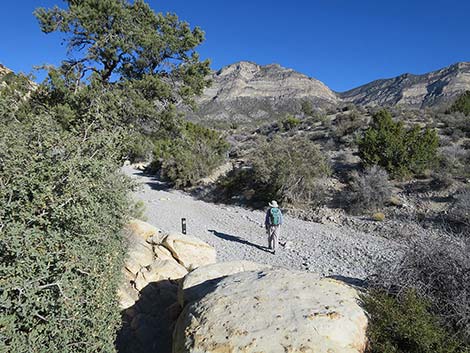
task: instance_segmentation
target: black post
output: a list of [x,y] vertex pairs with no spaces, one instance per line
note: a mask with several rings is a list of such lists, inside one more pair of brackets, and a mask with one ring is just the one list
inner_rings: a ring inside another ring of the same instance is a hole
[[183,234],[187,234],[186,219],[187,218],[182,218],[181,220],[182,228],[182,232]]

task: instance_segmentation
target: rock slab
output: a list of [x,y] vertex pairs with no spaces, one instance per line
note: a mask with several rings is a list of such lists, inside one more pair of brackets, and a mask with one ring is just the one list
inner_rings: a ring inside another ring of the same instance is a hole
[[366,345],[367,317],[358,302],[358,291],[340,281],[320,277],[311,273],[277,269],[273,270],[246,272],[235,274],[222,279],[212,291],[199,300],[187,305],[180,316],[174,331],[173,353],[210,353],[249,352],[290,353],[298,352],[325,353],[355,353],[364,352]]
[[122,310],[122,325],[117,338],[117,346],[120,353],[171,353],[171,338],[173,327],[181,309],[177,301],[178,281],[184,277],[192,268],[209,264],[215,261],[215,249],[200,241],[177,234],[170,235],[161,231],[150,224],[139,220],[131,220],[124,231],[128,244],[128,251],[123,271],[124,279],[118,291],[119,304]]
[[254,262],[241,260],[242,261],[231,261],[212,264],[200,267],[188,273],[180,283],[178,294],[178,301],[182,308],[186,303],[201,299],[205,294],[211,291],[218,281],[227,276],[241,272],[252,271],[259,271],[268,269],[272,269],[270,265],[260,264]]

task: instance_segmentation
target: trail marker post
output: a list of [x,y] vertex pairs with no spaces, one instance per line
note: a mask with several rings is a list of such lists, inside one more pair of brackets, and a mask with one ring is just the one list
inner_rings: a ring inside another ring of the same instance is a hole
[[186,235],[187,233],[187,227],[186,218],[183,218],[181,219],[182,233]]

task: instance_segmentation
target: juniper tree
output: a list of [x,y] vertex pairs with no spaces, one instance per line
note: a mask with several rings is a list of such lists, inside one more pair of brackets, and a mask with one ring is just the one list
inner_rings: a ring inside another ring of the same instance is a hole
[[[113,91],[112,95],[121,95],[120,103],[116,110],[120,111],[121,118],[135,117],[140,119],[153,120],[163,117],[170,122],[175,116],[175,104],[180,103],[192,105],[194,96],[200,94],[209,83],[206,77],[209,72],[209,60],[201,61],[195,49],[204,39],[204,32],[198,27],[191,29],[188,23],[179,20],[175,14],[157,14],[143,0],[137,0],[132,3],[126,0],[66,0],[67,9],[56,7],[49,9],[39,8],[34,12],[44,33],[60,32],[65,33],[65,42],[67,46],[67,59],[63,61],[59,69],[52,71],[49,77],[49,87],[57,94],[57,88],[70,92],[76,93],[85,85],[93,85],[94,91],[89,96],[96,96],[96,91],[105,92]],[[49,88],[49,97],[53,94]]]

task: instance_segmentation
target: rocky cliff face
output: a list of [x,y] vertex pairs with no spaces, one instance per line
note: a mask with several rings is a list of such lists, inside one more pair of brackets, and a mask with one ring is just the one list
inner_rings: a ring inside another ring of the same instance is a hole
[[461,62],[436,71],[421,75],[405,74],[395,78],[378,80],[343,93],[339,94],[343,101],[365,106],[393,106],[400,105],[418,108],[429,107],[434,107],[448,104],[461,94],[466,90],[470,90],[470,62]]
[[293,70],[282,67],[276,64],[262,66],[249,62],[240,62],[225,67],[212,75],[212,87],[206,89],[202,97],[198,100],[199,110],[189,116],[196,119],[248,121],[279,117],[289,113],[300,112],[303,101],[308,101],[314,106],[322,107],[338,105],[338,96],[323,83]]
[[246,122],[277,119],[288,114],[298,114],[303,112],[302,104],[307,101],[315,109],[323,109],[353,103],[360,106],[402,106],[416,108],[445,106],[449,104],[465,91],[470,89],[470,62],[458,63],[443,69],[422,75],[405,74],[394,78],[377,80],[346,92],[336,93],[321,82],[293,70],[274,64],[262,66],[249,62],[240,62],[227,66],[212,74],[213,85],[204,92],[203,96],[198,99],[199,110],[188,114],[189,119],[197,120]]
[[4,66],[5,65],[0,64],[0,78],[13,71],[11,71],[11,70]]

